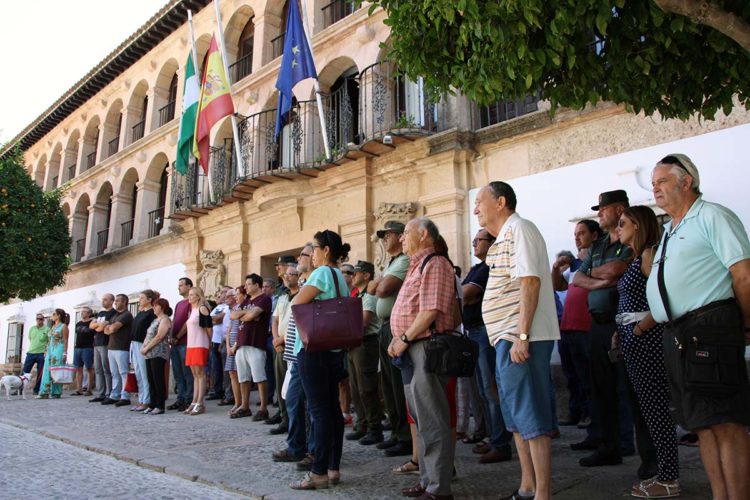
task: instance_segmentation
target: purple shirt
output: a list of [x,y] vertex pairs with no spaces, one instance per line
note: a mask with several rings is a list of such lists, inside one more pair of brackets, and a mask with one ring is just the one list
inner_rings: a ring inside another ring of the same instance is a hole
[[[187,299],[183,299],[176,304],[173,319],[173,326],[172,331],[175,338],[189,318],[192,308]],[[185,334],[177,341],[176,345],[187,345],[187,334]]]

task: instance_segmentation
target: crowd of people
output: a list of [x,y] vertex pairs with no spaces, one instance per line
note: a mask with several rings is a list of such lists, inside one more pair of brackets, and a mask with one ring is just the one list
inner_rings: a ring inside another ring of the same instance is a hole
[[[89,402],[120,406],[154,416],[172,410],[195,416],[205,413],[205,400],[217,400],[232,420],[245,417],[271,425],[270,434],[286,434],[286,444],[269,459],[293,463],[306,474],[289,486],[298,490],[325,489],[340,482],[344,439],[379,448],[387,456],[409,457],[392,473],[419,476],[417,483],[402,490],[404,496],[425,499],[450,499],[457,442],[472,444],[481,464],[512,460],[514,445],[521,472],[518,488],[504,499],[549,499],[552,495],[552,439],[559,436],[559,424],[586,428],[587,437],[571,449],[591,451],[579,460],[582,467],[620,465],[623,456],[637,452],[641,462],[630,494],[639,498],[667,498],[681,495],[677,428],[683,442],[698,443],[714,499],[741,499],[750,491],[750,393],[743,352],[750,329],[750,244],[740,218],[723,206],[702,199],[698,169],[686,155],[676,154],[663,157],[651,172],[655,203],[669,217],[663,231],[652,208],[630,205],[625,190],[604,191],[593,208],[600,220],[580,220],[573,230],[577,254],[562,250],[550,266],[545,240],[535,224],[516,213],[517,197],[509,183],[494,181],[479,190],[473,212],[481,227],[471,243],[477,262],[461,281],[436,223],[423,216],[404,223],[390,220],[377,233],[388,258],[380,275],[370,261],[347,262],[350,248],[334,230],[318,231],[296,256],[279,256],[274,280],[249,273],[240,287],[223,287],[212,302],[186,276],[177,283],[181,300],[173,307],[153,289],[140,292],[137,315],[130,314],[127,295],[104,294],[100,312],[84,308],[75,327],[76,395],[95,396]],[[352,349],[309,350],[298,333],[294,307],[339,296],[360,297],[362,305],[362,344]],[[36,364],[38,398],[59,398],[63,389],[50,378],[50,367],[66,364],[69,315],[57,308],[48,329],[41,314],[30,331],[24,374]],[[474,375],[456,380],[427,367],[429,337],[464,333],[479,347]],[[549,364],[556,340],[570,395],[567,416],[558,422]],[[170,362],[177,399],[166,408]],[[258,390],[259,409],[250,409],[251,389]]]

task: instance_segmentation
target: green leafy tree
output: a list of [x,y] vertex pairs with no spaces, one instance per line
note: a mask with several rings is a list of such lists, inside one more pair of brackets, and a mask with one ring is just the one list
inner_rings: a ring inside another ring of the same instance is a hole
[[71,247],[71,239],[68,232],[68,222],[60,206],[60,195],[58,191],[45,193],[34,183],[25,170],[20,152],[17,151],[0,161],[0,304],[16,297],[26,301],[64,283],[64,277],[70,263],[68,255]]
[[428,89],[439,94],[457,89],[481,104],[519,97],[539,91],[543,98],[550,100],[553,110],[560,105],[576,109],[604,100],[626,105],[631,112],[659,113],[664,118],[686,119],[696,114],[711,120],[720,109],[728,113],[737,102],[750,110],[750,3],[746,0],[456,0],[373,0],[370,13],[381,6],[388,14],[385,22],[391,29],[390,56],[404,73],[411,78],[422,76]]

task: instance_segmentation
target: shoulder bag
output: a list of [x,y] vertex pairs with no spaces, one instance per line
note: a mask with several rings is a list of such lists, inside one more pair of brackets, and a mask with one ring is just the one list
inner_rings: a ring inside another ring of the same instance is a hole
[[339,289],[337,276],[334,270],[330,267],[336,294],[335,298],[323,300],[315,300],[306,304],[291,305],[297,330],[306,352],[318,352],[336,349],[350,349],[361,345],[363,340],[363,314],[361,298],[357,297],[342,296]]

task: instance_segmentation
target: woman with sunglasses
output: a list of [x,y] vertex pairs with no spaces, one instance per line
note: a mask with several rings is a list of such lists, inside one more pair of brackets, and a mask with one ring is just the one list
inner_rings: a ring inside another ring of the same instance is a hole
[[617,320],[618,327],[612,344],[620,345],[629,379],[637,397],[634,406],[634,411],[640,411],[646,423],[650,437],[656,449],[658,474],[654,477],[634,484],[630,495],[640,498],[666,498],[679,496],[681,492],[679,482],[679,466],[675,427],[668,408],[670,398],[662,347],[662,326],[653,321],[646,296],[646,283],[652,267],[655,249],[660,237],[660,229],[654,212],[647,206],[634,206],[625,209],[619,220],[618,226],[619,238],[622,243],[632,248],[635,258],[617,284],[619,296]]

